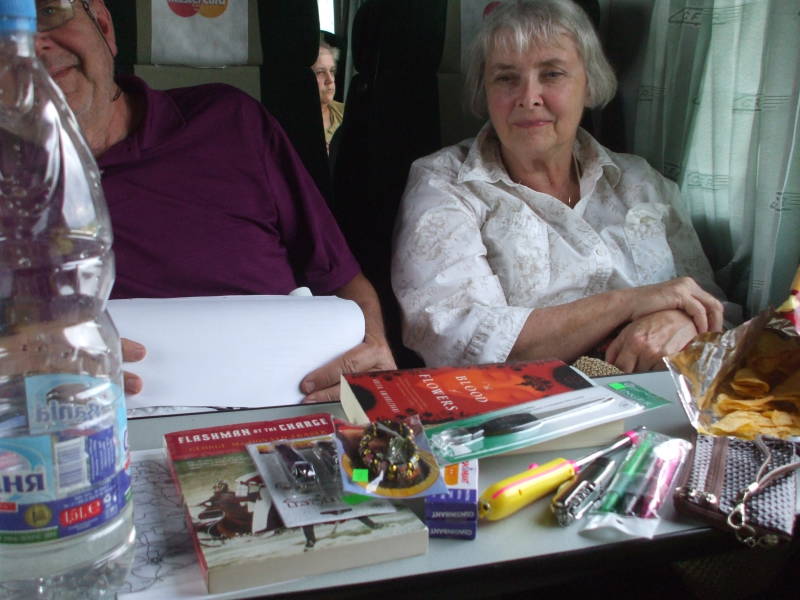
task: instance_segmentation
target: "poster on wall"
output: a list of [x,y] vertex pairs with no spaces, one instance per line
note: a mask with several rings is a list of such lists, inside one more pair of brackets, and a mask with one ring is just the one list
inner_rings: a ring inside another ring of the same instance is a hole
[[151,0],[152,39],[151,58],[152,64],[201,66],[205,67],[246,64],[248,60],[248,0]]

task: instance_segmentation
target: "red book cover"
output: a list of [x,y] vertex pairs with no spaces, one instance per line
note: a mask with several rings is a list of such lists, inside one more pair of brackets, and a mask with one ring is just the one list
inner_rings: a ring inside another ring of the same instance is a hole
[[247,449],[246,444],[331,435],[335,430],[330,414],[315,414],[278,420],[236,424],[174,432],[165,435],[168,463],[186,508],[187,520],[200,565],[210,594],[264,585],[301,577],[420,554],[427,550],[427,529],[415,514],[405,507],[393,512],[286,529]]
[[539,361],[383,371],[343,375],[341,396],[344,412],[353,423],[362,424],[379,419],[403,419],[416,414],[424,425],[432,425],[474,416],[561,393],[591,387],[592,383],[559,359]]
[[335,433],[331,416],[325,412],[311,415],[278,420],[235,424],[167,433],[164,437],[166,448],[171,462],[200,457],[206,457],[235,452],[246,452],[246,444],[277,440],[302,438],[326,435]]

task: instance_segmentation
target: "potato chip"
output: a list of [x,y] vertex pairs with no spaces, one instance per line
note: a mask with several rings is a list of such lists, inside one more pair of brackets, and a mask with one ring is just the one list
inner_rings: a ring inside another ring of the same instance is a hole
[[770,418],[775,426],[780,427],[796,428],[799,434],[800,432],[800,416],[781,410],[764,411],[764,416]]
[[782,411],[775,410],[762,413],[751,411],[738,410],[730,413],[712,425],[709,429],[713,435],[731,435],[748,439],[753,439],[759,434],[769,435],[782,438],[794,435],[800,435],[800,416]]
[[723,393],[719,393],[714,408],[714,412],[719,415],[724,416],[724,415],[737,410],[750,411],[762,411],[770,409],[769,403],[774,400],[774,396],[766,396],[762,398],[755,399],[749,398],[741,398]]
[[710,431],[715,435],[732,435],[749,439],[753,439],[758,433],[762,432],[766,429],[773,429],[774,427],[772,420],[758,412],[741,410],[737,410],[728,414],[711,426]]
[[770,384],[762,378],[752,368],[742,368],[736,372],[733,379],[730,383],[730,387],[739,394],[748,398],[759,398],[764,396],[770,392]]

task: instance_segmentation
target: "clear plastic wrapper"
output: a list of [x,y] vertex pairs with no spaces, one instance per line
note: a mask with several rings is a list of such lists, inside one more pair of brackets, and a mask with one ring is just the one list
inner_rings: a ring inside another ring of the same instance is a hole
[[516,406],[432,427],[426,431],[436,458],[442,463],[452,463],[504,453],[579,431],[594,426],[626,418],[666,402],[654,396],[625,397],[615,391],[599,386],[582,389]]
[[343,488],[345,492],[380,498],[400,500],[446,493],[447,487],[440,476],[440,467],[432,453],[418,417],[414,416],[402,422],[387,420],[375,421],[364,427],[336,420],[336,437]]
[[673,438],[654,431],[647,431],[636,445],[629,450],[622,464],[604,494],[595,502],[581,531],[587,535],[606,538],[629,537],[652,538],[657,528],[664,503],[671,497],[676,478],[692,446],[690,442],[679,438]]
[[392,512],[396,510],[390,502],[374,499],[361,503],[352,503],[343,494],[337,445],[333,434],[311,438],[278,440],[261,443],[248,444],[247,449],[257,467],[272,500],[272,504],[280,515],[286,527],[296,527]]

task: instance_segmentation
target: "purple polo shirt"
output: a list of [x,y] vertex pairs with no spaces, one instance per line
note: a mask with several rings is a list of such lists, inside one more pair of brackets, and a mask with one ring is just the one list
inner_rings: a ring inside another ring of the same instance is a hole
[[134,133],[105,152],[98,161],[113,228],[117,275],[111,297],[169,297],[250,294],[284,294],[304,284],[316,294],[328,294],[351,280],[360,270],[325,202],[277,121],[255,100],[231,86],[215,84],[161,91],[153,90],[138,78],[124,78],[119,82],[125,91],[143,97],[146,108],[141,124]]

